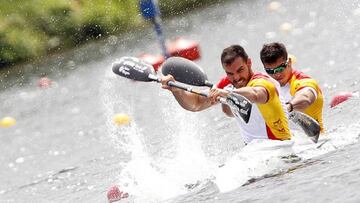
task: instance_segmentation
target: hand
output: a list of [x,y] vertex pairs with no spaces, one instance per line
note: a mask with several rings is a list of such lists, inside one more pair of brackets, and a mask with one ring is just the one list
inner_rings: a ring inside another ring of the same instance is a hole
[[173,76],[169,74],[170,75],[164,76],[161,78],[162,88],[165,89],[170,90],[172,92],[183,91],[178,88],[174,88],[168,85],[168,82],[171,81],[175,82],[175,80]]
[[208,97],[210,98],[212,104],[214,104],[218,102],[220,97],[227,97],[229,93],[229,91],[217,88],[212,88],[209,93]]

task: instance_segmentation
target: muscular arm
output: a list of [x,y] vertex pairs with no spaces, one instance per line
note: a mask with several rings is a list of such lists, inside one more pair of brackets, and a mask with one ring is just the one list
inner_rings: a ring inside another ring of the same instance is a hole
[[[245,87],[233,90],[233,92],[241,95],[244,96],[252,102],[255,103],[262,103],[262,104],[267,102],[269,96],[267,91],[264,87],[258,86],[254,87]],[[213,99],[218,97],[219,96],[227,97],[229,93],[229,92],[222,90],[223,91],[217,90],[218,91],[212,90],[214,91],[210,94]],[[222,104],[222,109],[223,111],[227,116],[232,117],[234,116],[229,106],[224,104]],[[215,102],[214,99],[213,102]]]
[[[298,91],[290,102],[292,105],[293,106],[293,110],[301,111],[302,112],[313,103],[316,99],[317,94],[316,96],[314,93],[315,89],[314,91],[312,88],[308,88]],[[288,104],[288,109],[292,108],[289,105],[291,104]]]
[[[203,110],[211,106],[212,104],[208,98],[194,94],[181,90],[171,90],[175,98],[180,105],[181,106],[185,109],[194,112]],[[171,88],[174,89],[176,88]]]
[[259,103],[263,104],[267,102],[269,96],[267,91],[264,87],[258,86],[254,86],[256,87],[245,87],[233,90],[235,91],[232,91],[246,97],[248,99],[253,103]]
[[172,92],[172,93],[179,104],[182,107],[187,110],[195,112],[196,111],[200,111],[207,108],[211,106],[212,104],[210,99],[202,96],[187,92],[183,90],[179,89],[175,87],[171,87],[167,85],[168,81],[175,81],[173,77],[171,75],[167,75],[162,78],[162,88],[167,89]]

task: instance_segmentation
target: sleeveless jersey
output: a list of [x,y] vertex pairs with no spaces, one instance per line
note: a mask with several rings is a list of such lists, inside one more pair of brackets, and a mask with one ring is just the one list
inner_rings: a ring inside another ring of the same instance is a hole
[[281,87],[281,93],[288,102],[296,93],[304,88],[310,87],[311,88],[317,93],[317,97],[315,101],[303,112],[313,118],[320,124],[321,132],[324,132],[323,121],[322,116],[322,112],[324,100],[322,92],[316,81],[307,75],[302,72],[297,70],[293,70],[292,75],[292,76],[288,82],[285,86]]

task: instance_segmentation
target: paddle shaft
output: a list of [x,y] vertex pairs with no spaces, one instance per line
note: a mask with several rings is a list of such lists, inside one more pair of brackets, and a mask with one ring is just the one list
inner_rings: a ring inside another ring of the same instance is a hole
[[[188,85],[177,82],[171,81],[170,80],[167,84],[168,86],[173,87],[184,90],[191,93],[206,97],[208,97],[208,94],[204,92],[198,91],[193,89],[193,87]],[[150,74],[149,77],[152,81],[157,81],[155,82],[161,83],[161,79],[156,76],[152,74]],[[221,103],[225,104],[227,103],[225,98],[220,97],[219,100]]]
[[[172,81],[168,81],[167,85],[171,87],[173,87],[184,90],[188,92],[196,94],[201,96],[208,97],[208,94],[203,92],[194,90],[193,87],[188,85],[177,82]],[[161,79],[154,75],[150,74],[148,78],[159,83],[161,83]],[[225,101],[225,99],[223,98],[219,100],[221,100]]]
[[172,87],[178,88],[186,91],[192,93],[196,94],[201,96],[208,97],[208,93],[207,95],[206,93],[194,90],[193,87],[183,84],[171,81],[170,80],[167,84]]

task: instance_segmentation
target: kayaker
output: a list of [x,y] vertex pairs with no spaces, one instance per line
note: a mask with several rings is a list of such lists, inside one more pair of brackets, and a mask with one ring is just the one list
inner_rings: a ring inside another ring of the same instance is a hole
[[[167,85],[168,81],[175,81],[174,77],[170,75],[162,77],[162,87],[171,91],[178,102],[184,109],[191,111],[200,111],[206,109],[211,106],[218,103],[218,97],[226,97],[232,92],[242,95],[247,98],[256,105],[252,106],[250,119],[247,124],[237,117],[235,117],[239,126],[240,132],[245,142],[248,143],[255,139],[289,140],[291,136],[285,109],[286,109],[285,103],[281,101],[279,94],[278,94],[280,86],[276,81],[267,75],[259,72],[254,72],[251,67],[252,63],[243,47],[239,45],[233,45],[224,49],[221,55],[221,59],[222,67],[226,74],[219,82],[216,86],[211,89],[209,93],[209,97],[204,97],[181,90],[177,88],[173,88]],[[229,106],[222,103],[222,109],[225,114],[231,117],[234,117]]]
[[[315,119],[320,125],[321,132],[324,132],[322,115],[323,107],[323,95],[318,83],[314,79],[300,71],[296,70],[292,67],[293,63],[291,58],[289,57],[285,46],[281,43],[277,42],[266,44],[264,44],[260,52],[260,57],[266,73],[280,83],[280,93],[284,98],[289,112],[296,110],[304,113]],[[296,128],[295,125],[290,125],[291,129]]]

